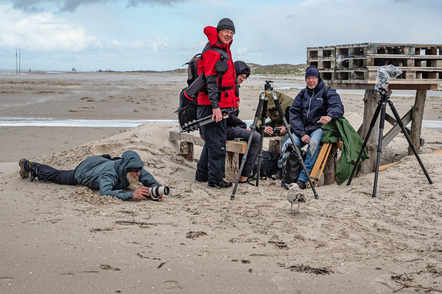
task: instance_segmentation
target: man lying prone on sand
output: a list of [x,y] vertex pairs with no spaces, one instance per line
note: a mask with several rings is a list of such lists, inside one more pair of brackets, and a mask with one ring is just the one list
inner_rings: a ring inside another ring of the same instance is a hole
[[[29,161],[23,158],[19,161],[20,171],[21,178],[28,178],[32,181],[36,178],[40,181],[45,181],[68,185],[75,185],[79,184],[94,189],[100,190],[100,195],[107,195],[119,198],[123,200],[140,200],[151,199],[161,201],[163,194],[169,194],[169,188],[158,183],[152,175],[143,168],[144,164],[139,155],[134,151],[129,150],[124,152],[120,158],[111,158],[107,155],[99,156],[91,156],[82,161],[74,170],[58,170],[47,165]],[[127,192],[123,189],[133,189],[135,192]]]

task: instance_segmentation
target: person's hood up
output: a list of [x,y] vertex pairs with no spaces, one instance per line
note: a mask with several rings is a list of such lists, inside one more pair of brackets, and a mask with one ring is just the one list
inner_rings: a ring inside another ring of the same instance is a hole
[[250,68],[245,62],[241,61],[235,61],[234,63],[236,74],[237,76],[241,74],[246,74],[247,77],[249,77],[250,73]]
[[144,163],[136,152],[131,150],[128,150],[123,153],[119,162],[119,167],[118,169],[123,173],[121,174],[126,174],[128,168],[142,168],[144,165]]

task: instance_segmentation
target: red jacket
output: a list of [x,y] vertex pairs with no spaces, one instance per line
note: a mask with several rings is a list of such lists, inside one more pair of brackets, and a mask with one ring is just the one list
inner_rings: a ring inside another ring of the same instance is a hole
[[232,42],[228,44],[221,44],[218,40],[217,31],[215,27],[209,26],[204,28],[204,32],[208,38],[209,43],[212,47],[216,47],[227,52],[229,57],[228,64],[228,69],[222,78],[222,87],[229,90],[223,90],[220,98],[214,90],[213,92],[214,87],[218,88],[219,78],[215,69],[216,62],[221,59],[221,54],[213,50],[208,50],[204,52],[198,64],[198,75],[204,72],[206,79],[208,91],[201,91],[198,96],[198,105],[212,105],[212,109],[219,108],[224,108],[237,107],[237,98],[235,94],[235,80],[236,76],[235,69],[230,49]]

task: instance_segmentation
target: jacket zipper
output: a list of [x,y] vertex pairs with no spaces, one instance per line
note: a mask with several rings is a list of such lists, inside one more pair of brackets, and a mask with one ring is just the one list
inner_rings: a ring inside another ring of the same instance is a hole
[[311,102],[314,96],[314,89],[312,89],[312,94],[310,99],[309,100],[309,105],[307,115],[307,119],[309,122],[309,113],[311,109]]

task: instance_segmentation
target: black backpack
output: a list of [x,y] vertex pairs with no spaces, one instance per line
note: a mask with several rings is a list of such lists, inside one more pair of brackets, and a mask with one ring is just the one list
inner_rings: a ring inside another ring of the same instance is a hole
[[[285,150],[282,155],[282,168],[281,177],[282,183],[288,185],[297,181],[299,175],[302,169],[302,166],[299,160],[297,153],[292,144],[289,144]],[[306,152],[298,147],[297,147],[300,153],[303,161],[306,156]]]
[[222,83],[222,77],[228,68],[227,60],[231,59],[225,51],[207,44],[201,53],[196,54],[190,61],[184,64],[188,66],[187,70],[188,76],[187,82],[188,86],[182,89],[179,95],[179,107],[177,111],[180,128],[187,123],[197,119],[197,102],[196,100],[199,93],[204,90],[206,83],[204,72],[198,75],[198,64],[204,53],[209,50],[213,50],[219,53],[221,57],[215,67],[218,77],[218,89],[220,93],[224,89],[221,87]]
[[[262,157],[260,169],[260,178],[264,179],[269,178],[271,178],[281,170],[278,166],[278,162],[280,155],[281,154],[276,151],[270,150],[272,151],[263,151],[262,153]],[[258,158],[253,170],[253,174],[252,178],[256,178],[257,174],[258,164]]]

